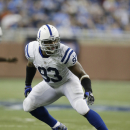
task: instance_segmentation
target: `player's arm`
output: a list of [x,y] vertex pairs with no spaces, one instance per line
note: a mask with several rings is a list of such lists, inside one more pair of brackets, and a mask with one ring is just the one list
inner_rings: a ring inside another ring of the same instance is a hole
[[29,61],[28,62],[26,68],[26,76],[25,85],[27,86],[31,86],[31,84],[36,72],[36,69],[33,63]]
[[81,82],[81,84],[85,90],[85,95],[83,96],[88,97],[88,104],[93,104],[94,102],[94,96],[92,94],[91,79],[90,81],[89,75],[87,75],[80,63],[77,61],[75,65],[70,67],[69,66],[69,70],[79,78]]
[[0,57],[0,61],[3,62],[7,62],[7,58]]
[[7,62],[14,63],[18,61],[19,60],[15,57],[11,58],[7,58]]
[[25,55],[28,61],[27,64],[26,68],[26,72],[25,87],[25,91],[24,94],[26,98],[29,92],[30,93],[32,89],[31,84],[36,72],[36,69],[33,63],[34,59],[35,45],[36,45],[35,42],[32,42],[28,43],[25,47]]
[[87,75],[80,63],[77,61],[75,65],[70,67],[69,68],[70,71],[77,76],[80,80],[82,85],[86,91],[88,91],[92,92],[91,83],[91,79],[90,81],[89,75]]
[[34,77],[36,73],[36,69],[33,63],[29,61],[28,62],[26,68],[26,74],[25,87],[25,93],[24,94],[26,98],[28,94],[29,93],[30,93],[32,89],[31,84]]
[[11,62],[11,63],[19,61],[18,60],[18,59],[14,57],[15,58],[6,58],[0,57],[0,62]]

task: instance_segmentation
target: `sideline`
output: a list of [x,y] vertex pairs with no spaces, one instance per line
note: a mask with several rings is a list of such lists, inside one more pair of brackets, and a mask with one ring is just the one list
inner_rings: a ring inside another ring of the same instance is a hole
[[[130,111],[130,106],[126,107],[127,106],[118,106],[120,107],[116,106],[105,106],[97,105],[93,105],[88,107],[90,107],[90,108],[96,111],[122,111],[126,112]],[[12,102],[0,101],[0,107],[5,107],[6,109],[15,110],[22,110],[23,109],[22,102]],[[52,104],[47,106],[46,107],[46,108],[53,111],[54,110],[68,109],[72,109],[72,106],[70,105],[62,105],[58,104],[54,105],[56,104]]]

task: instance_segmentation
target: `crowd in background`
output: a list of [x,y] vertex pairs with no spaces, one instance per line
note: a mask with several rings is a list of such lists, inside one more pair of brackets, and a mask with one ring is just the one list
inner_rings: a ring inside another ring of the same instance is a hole
[[0,0],[0,18],[1,26],[6,29],[11,28],[39,28],[41,25],[49,23],[57,27],[58,28],[67,28],[73,30],[73,32],[75,32],[81,29],[95,30],[110,31],[114,33],[120,33],[123,31],[130,31],[130,1],[128,0]]

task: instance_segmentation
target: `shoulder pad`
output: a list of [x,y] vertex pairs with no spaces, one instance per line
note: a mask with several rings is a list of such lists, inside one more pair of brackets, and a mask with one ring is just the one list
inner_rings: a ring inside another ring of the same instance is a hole
[[65,64],[66,66],[67,64],[67,67],[73,66],[76,62],[77,60],[77,56],[75,52],[74,53],[73,49],[69,48],[68,46],[64,46],[63,49],[63,53],[64,51],[63,56],[61,60],[61,62]]
[[34,47],[36,44],[36,42],[32,42],[28,43],[25,47],[25,55],[28,60],[32,62],[33,62],[34,58],[34,51],[35,47]]

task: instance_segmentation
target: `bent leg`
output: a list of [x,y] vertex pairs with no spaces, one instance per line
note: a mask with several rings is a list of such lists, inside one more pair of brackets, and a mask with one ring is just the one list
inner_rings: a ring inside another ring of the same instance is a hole
[[63,90],[64,90],[63,92],[70,102],[72,106],[78,113],[82,115],[88,120],[90,124],[94,126],[97,130],[108,130],[108,129],[102,119],[99,115],[99,114],[92,110],[90,110],[86,102],[87,101],[83,99],[84,97],[84,95],[81,84],[80,85],[79,81],[73,78],[73,79],[70,80],[65,86]]
[[47,105],[53,102],[59,98],[61,96],[57,95],[57,94],[53,88],[52,88],[47,84],[43,81],[42,82],[35,86],[32,90],[28,96],[23,102],[23,107],[24,111],[29,112],[35,117],[40,120],[44,122],[50,126],[50,127],[54,127],[54,126],[56,127],[61,124],[56,120],[56,119],[51,116],[45,107],[42,106]]
[[72,77],[62,88],[62,92],[67,98],[72,106],[79,114],[84,115],[90,110],[87,104],[86,105],[86,100],[82,99],[84,98],[84,93],[81,85],[77,77]]

